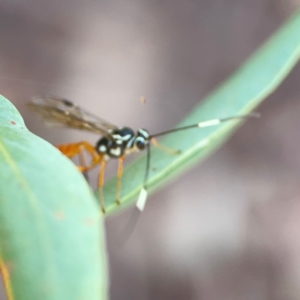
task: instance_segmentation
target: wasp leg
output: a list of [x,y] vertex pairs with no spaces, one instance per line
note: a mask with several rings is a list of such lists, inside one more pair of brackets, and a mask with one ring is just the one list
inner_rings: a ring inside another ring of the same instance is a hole
[[83,150],[84,150],[89,153],[90,157],[91,157],[91,161],[89,165],[84,162],[83,164],[85,165],[78,166],[78,169],[82,172],[87,171],[91,169],[98,164],[102,160],[102,156],[99,155],[96,151],[93,145],[85,141],[81,141],[83,142],[75,143],[58,145],[56,146],[63,154],[69,158],[72,158],[78,155],[80,156]]
[[181,153],[181,151],[180,150],[176,150],[165,146],[159,143],[155,138],[151,138],[151,142],[153,145],[154,146],[171,155],[177,155]]
[[[101,210],[105,213],[104,199],[103,194],[104,175],[105,167],[105,160],[103,159],[103,155],[98,154],[93,146],[87,142],[83,141],[78,143],[69,144],[65,144],[56,146],[63,154],[69,158],[72,158],[78,155],[80,160],[80,166],[77,166],[78,170],[84,173],[88,171],[100,163],[100,168],[98,181],[99,195],[99,199]],[[91,157],[91,161],[88,165],[87,163],[84,151],[88,152]]]
[[100,163],[100,168],[98,180],[99,199],[99,200],[102,212],[105,214],[106,213],[104,201],[103,188],[104,181],[104,177],[106,162],[107,161],[103,160]]
[[116,202],[117,205],[120,205],[120,196],[121,184],[121,180],[123,172],[123,163],[125,156],[118,158],[118,166],[117,181],[116,198],[115,202]]
[[82,172],[83,175],[88,183],[89,183],[89,175],[87,169],[87,163],[86,154],[84,146],[81,146],[81,148],[79,154],[79,161],[80,165],[84,167],[84,170]]

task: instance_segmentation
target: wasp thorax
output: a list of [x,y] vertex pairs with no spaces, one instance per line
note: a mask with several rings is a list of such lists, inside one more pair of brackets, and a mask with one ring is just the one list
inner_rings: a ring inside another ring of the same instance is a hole
[[135,136],[134,132],[131,128],[125,127],[116,129],[110,131],[108,136],[101,138],[96,145],[96,149],[98,153],[108,155],[109,157],[116,158],[122,157],[125,153],[126,148],[128,148],[128,144],[133,140]]

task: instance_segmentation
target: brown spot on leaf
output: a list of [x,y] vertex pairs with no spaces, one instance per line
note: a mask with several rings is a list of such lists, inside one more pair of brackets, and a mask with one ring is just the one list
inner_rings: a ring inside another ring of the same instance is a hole
[[54,214],[55,218],[60,221],[65,219],[65,215],[63,211],[56,211]]
[[15,125],[16,125],[16,122],[12,120],[11,119],[10,124]]
[[91,218],[87,218],[84,220],[84,224],[88,226],[93,226],[94,224],[94,220]]

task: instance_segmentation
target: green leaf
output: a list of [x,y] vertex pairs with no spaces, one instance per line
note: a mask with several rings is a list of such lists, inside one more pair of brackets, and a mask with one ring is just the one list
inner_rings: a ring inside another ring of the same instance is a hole
[[[249,113],[253,110],[269,95],[274,91],[285,78],[299,59],[300,51],[300,11],[299,11],[268,41],[228,80],[204,99],[177,127],[188,125],[215,118],[221,118]],[[205,158],[224,142],[241,122],[231,121],[213,127],[201,129],[192,129],[172,134],[162,140],[162,144],[172,148],[181,150],[181,155],[171,156],[157,149],[151,149],[151,169],[148,186],[152,190],[156,189],[172,178],[181,174],[184,170]],[[146,164],[145,155],[143,155],[128,166],[122,179],[121,201],[122,207],[115,206],[116,178],[109,180],[104,189],[106,208],[110,214],[136,201],[142,186]],[[255,123],[258,120],[250,120]]]
[[27,130],[21,117],[15,107],[4,97],[0,96],[0,235],[0,247],[1,253],[0,264],[8,299],[23,300],[79,300],[106,299],[107,286],[106,267],[102,222],[99,211],[92,193],[81,174],[77,171],[73,163],[66,158],[55,148],[45,141],[39,138]]

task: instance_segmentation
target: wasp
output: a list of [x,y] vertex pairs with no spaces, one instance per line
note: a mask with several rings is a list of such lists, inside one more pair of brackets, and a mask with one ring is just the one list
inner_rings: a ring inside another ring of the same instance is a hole
[[[147,184],[150,167],[150,145],[158,147],[171,154],[179,154],[180,151],[168,148],[158,143],[156,137],[180,131],[198,127],[202,128],[217,125],[221,123],[236,119],[245,119],[251,117],[259,117],[258,113],[251,113],[246,115],[234,116],[221,119],[214,119],[154,134],[150,134],[147,129],[138,129],[136,132],[129,127],[118,127],[107,121],[87,111],[83,108],[74,104],[70,101],[62,98],[48,96],[46,97],[35,97],[27,105],[29,109],[42,118],[48,125],[65,127],[92,132],[100,136],[99,140],[93,145],[86,141],[59,145],[55,146],[68,158],[79,156],[81,162],[78,168],[82,173],[90,170],[100,164],[98,180],[99,200],[102,211],[105,213],[105,209],[103,191],[105,169],[107,162],[111,159],[118,159],[117,185],[115,203],[120,206],[120,200],[121,180],[123,172],[123,162],[126,156],[134,152],[147,151],[147,159],[144,183],[139,196],[136,206],[141,212],[144,208],[147,197]],[[90,156],[90,160],[88,164],[84,156],[85,150]]]

